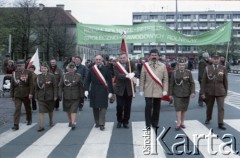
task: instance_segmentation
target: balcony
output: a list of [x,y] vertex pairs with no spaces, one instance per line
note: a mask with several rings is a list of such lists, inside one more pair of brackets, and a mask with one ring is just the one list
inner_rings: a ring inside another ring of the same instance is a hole
[[191,28],[191,26],[183,26],[183,30],[190,30]]
[[240,26],[233,26],[233,29],[240,29]]
[[189,19],[182,19],[183,22],[191,22],[193,20]]
[[200,22],[207,22],[209,20],[207,19],[199,19]]
[[143,21],[140,19],[133,19],[133,23],[139,23]]
[[198,30],[199,29],[198,26],[193,26],[192,29],[194,30]]
[[144,20],[142,21],[144,22],[148,22],[150,21],[146,19]]
[[151,19],[148,21],[153,22],[158,22],[158,19]]
[[240,20],[240,18],[233,18],[234,23],[235,22],[239,22]]
[[232,36],[234,37],[240,37],[240,34],[236,34],[234,35]]
[[150,45],[154,45],[154,46],[159,44],[157,43],[152,42],[151,44],[150,42]]
[[141,50],[133,50],[134,55],[136,53],[141,53]]
[[141,43],[133,43],[134,46],[141,46],[143,44]]
[[226,20],[223,18],[219,18],[215,20],[218,22],[224,22]]
[[175,22],[175,19],[166,19],[166,22]]
[[166,50],[166,53],[175,53],[175,50]]
[[149,43],[145,43],[142,45],[149,45]]
[[208,28],[208,26],[199,26],[199,29],[203,30],[207,30]]

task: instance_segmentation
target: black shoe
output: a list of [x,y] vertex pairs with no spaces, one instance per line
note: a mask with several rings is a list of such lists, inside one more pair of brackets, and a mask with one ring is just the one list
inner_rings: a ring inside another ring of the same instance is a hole
[[51,127],[55,126],[54,125],[54,124],[51,120],[49,123],[50,128]]
[[72,123],[71,128],[73,131],[76,127],[76,125],[74,124],[73,125]]
[[205,124],[209,124],[210,122],[210,120],[206,120],[205,123]]
[[31,125],[32,123],[31,119],[30,121],[27,121],[27,125]]
[[95,124],[95,128],[99,128],[101,126],[99,124]]
[[68,127],[72,127],[72,123],[70,122],[69,121]]
[[128,124],[123,124],[123,127],[127,129],[129,128]]
[[37,132],[41,132],[45,130],[43,127],[40,127],[37,131]]
[[102,132],[105,128],[103,125],[100,125],[100,129]]
[[19,130],[19,126],[15,124],[12,128],[12,130]]
[[226,130],[226,127],[222,126],[224,125],[219,125],[218,128],[222,130]]
[[119,121],[117,124],[117,128],[121,128],[121,123]]

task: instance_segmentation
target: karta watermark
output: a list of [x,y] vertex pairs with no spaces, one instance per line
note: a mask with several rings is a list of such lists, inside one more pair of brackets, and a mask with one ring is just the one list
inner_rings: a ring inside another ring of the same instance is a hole
[[[157,148],[158,145],[161,145],[164,151],[167,155],[181,155],[185,154],[190,155],[200,155],[199,148],[199,142],[202,141],[206,141],[205,144],[207,141],[207,151],[209,155],[216,155],[220,153],[224,155],[235,154],[237,155],[239,152],[236,148],[237,144],[236,142],[236,138],[231,134],[224,134],[221,138],[223,142],[221,144],[217,145],[213,142],[220,138],[219,137],[219,136],[213,133],[213,129],[210,129],[208,134],[193,134],[192,137],[193,142],[192,140],[193,145],[192,145],[190,145],[190,141],[187,135],[185,134],[177,134],[174,138],[176,142],[172,144],[168,145],[164,139],[166,135],[167,135],[171,128],[172,127],[168,127],[167,129],[163,127],[163,129],[159,135],[157,137],[157,130],[159,129],[155,128],[143,129],[143,154],[146,155],[158,155]],[[212,146],[218,146],[218,150],[214,150]],[[189,149],[192,146],[192,150]],[[228,140],[226,141],[223,140]]]

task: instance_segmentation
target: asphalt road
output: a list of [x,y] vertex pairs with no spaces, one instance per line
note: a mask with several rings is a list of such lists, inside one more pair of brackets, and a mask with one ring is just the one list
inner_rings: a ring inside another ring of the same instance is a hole
[[[67,116],[62,110],[54,112],[54,118],[55,126],[51,128],[48,125],[48,118],[45,114],[45,131],[41,133],[37,132],[39,125],[39,116],[38,112],[33,112],[33,125],[29,126],[25,126],[25,115],[23,114],[21,118],[21,123],[20,130],[15,132],[11,131],[12,121],[14,106],[12,101],[7,96],[0,98],[0,158],[27,157],[40,157],[61,158],[72,157],[107,158],[160,157],[195,157],[240,157],[232,153],[236,150],[240,150],[240,128],[239,123],[240,117],[239,112],[240,102],[237,101],[240,94],[239,85],[239,76],[229,75],[229,88],[231,95],[226,99],[229,104],[225,103],[225,123],[228,130],[224,131],[217,129],[217,107],[214,106],[213,119],[209,125],[204,125],[206,108],[197,106],[197,94],[195,98],[191,99],[186,118],[186,124],[187,128],[179,131],[175,131],[175,111],[173,106],[170,106],[168,102],[162,102],[160,117],[160,127],[156,134],[151,136],[159,136],[156,143],[160,142],[161,146],[152,146],[150,151],[147,150],[150,141],[144,132],[144,116],[145,100],[137,92],[135,98],[133,99],[131,116],[130,129],[121,128],[117,130],[116,125],[116,103],[110,104],[107,112],[106,121],[106,131],[101,131],[94,127],[94,121],[92,111],[89,107],[89,101],[86,102],[82,111],[78,115],[77,127],[73,132],[67,125]],[[227,142],[232,145],[233,151],[228,155],[224,155],[223,151],[231,150],[227,147],[222,151],[220,150]],[[202,139],[196,144],[197,137]],[[194,78],[197,76],[197,72],[193,72]],[[214,138],[213,134],[217,134],[218,138]],[[213,137],[211,142],[209,136]],[[217,155],[213,155],[215,150]],[[181,150],[184,153],[180,154]],[[24,112],[24,108],[21,110]]]

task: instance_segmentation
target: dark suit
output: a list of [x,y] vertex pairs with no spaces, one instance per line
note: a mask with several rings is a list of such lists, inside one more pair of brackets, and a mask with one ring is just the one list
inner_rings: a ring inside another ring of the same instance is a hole
[[[119,123],[128,124],[128,122],[130,118],[131,106],[133,94],[132,92],[134,89],[132,90],[131,80],[130,79],[125,77],[125,74],[121,73],[117,66],[115,64],[114,69],[114,74],[116,77],[116,83],[114,87],[114,93],[116,94],[117,100],[117,108],[116,106],[117,112],[117,120]],[[122,65],[129,74],[129,69],[128,62],[125,64]],[[135,66],[132,62],[131,64],[131,71],[134,72],[135,70]]]
[[[198,80],[201,87],[201,85],[202,79],[204,71],[206,66],[209,65],[208,61],[207,61],[203,59],[201,59],[198,66],[198,72],[199,70],[198,75]],[[203,101],[201,95],[201,93],[199,93],[199,96],[198,101],[199,105],[203,105]]]
[[101,65],[99,68],[98,68],[101,73],[105,79],[107,83],[108,87],[108,89],[105,89],[104,85],[100,81],[95,73],[92,68],[90,70],[85,80],[84,85],[85,89],[88,90],[90,86],[89,96],[90,100],[90,107],[92,107],[96,125],[105,125],[105,116],[106,110],[108,106],[108,93],[113,93],[113,89],[112,82],[111,74],[109,70],[106,66]]
[[225,67],[221,65],[218,65],[217,68],[214,68],[214,65],[208,65],[205,70],[203,74],[202,82],[201,87],[201,94],[204,94],[206,97],[207,109],[206,113],[207,117],[207,120],[211,120],[212,118],[212,112],[215,100],[216,99],[217,100],[218,108],[218,123],[220,126],[223,125],[224,109],[224,98],[227,96],[228,86],[227,72]]

